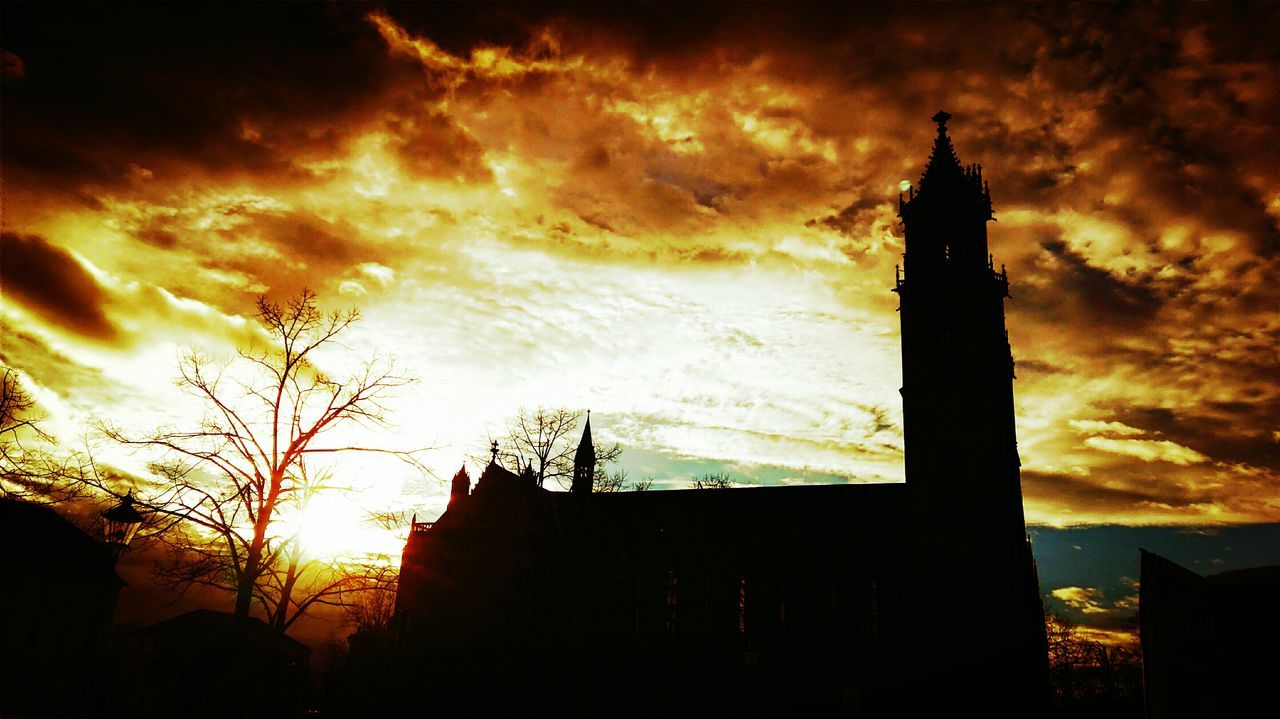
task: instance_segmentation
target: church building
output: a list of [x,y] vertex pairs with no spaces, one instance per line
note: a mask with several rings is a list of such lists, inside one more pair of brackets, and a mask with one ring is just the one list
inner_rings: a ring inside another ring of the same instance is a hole
[[458,710],[470,713],[550,711],[563,715],[653,715],[658,714],[908,716],[972,709],[1018,716],[1039,716],[1047,699],[1047,658],[1038,580],[1024,521],[1013,400],[1014,365],[1003,316],[1010,280],[989,254],[986,223],[993,219],[991,196],[979,165],[961,165],[947,132],[949,114],[939,111],[934,146],[919,185],[898,199],[906,250],[893,290],[899,295],[902,332],[906,483],[591,493],[596,458],[588,420],[578,449],[571,492],[546,492],[529,472],[512,472],[492,459],[474,484],[464,467],[454,478],[448,510],[434,523],[414,524],[404,551],[396,616],[400,701],[405,714]]

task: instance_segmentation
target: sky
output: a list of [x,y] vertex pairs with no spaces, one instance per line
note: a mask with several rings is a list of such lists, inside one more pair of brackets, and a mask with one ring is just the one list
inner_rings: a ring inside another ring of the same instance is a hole
[[[326,308],[359,307],[363,317],[327,362],[382,355],[419,380],[387,404],[393,429],[371,439],[396,448],[431,447],[424,461],[445,480],[523,407],[590,408],[596,438],[623,444],[622,467],[667,489],[705,472],[726,471],[740,484],[902,481],[901,363],[893,275],[903,247],[895,206],[900,188],[919,179],[936,128],[928,117],[944,108],[961,161],[982,163],[995,205],[990,247],[1011,278],[1008,323],[1016,366],[1017,423],[1027,521],[1042,528],[1175,525],[1183,529],[1280,522],[1280,50],[1276,4],[1048,5],[498,5],[12,6],[4,7],[0,361],[19,370],[58,439],[75,446],[97,419],[140,431],[189,419],[194,406],[172,383],[183,347],[225,356],[255,337],[255,298],[315,289]],[[363,480],[363,500],[431,517],[443,509],[447,488],[400,465],[347,458],[335,470]],[[146,457],[106,445],[99,456],[129,472],[146,472]]]

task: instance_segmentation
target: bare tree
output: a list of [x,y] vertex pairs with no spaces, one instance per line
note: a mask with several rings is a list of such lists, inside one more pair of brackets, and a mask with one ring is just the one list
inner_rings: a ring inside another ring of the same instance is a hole
[[652,487],[653,480],[650,476],[634,482],[628,482],[628,472],[624,469],[609,471],[598,465],[593,483],[593,492],[604,493],[627,491],[646,491]]
[[399,571],[394,565],[380,565],[375,567],[370,567],[367,573],[365,585],[360,589],[352,593],[351,600],[346,607],[346,618],[360,630],[367,631],[388,631],[392,627],[395,611]]
[[55,439],[40,427],[44,417],[37,414],[35,401],[22,385],[17,370],[3,365],[0,380],[0,496],[31,502],[54,503],[80,498],[87,494],[87,488],[78,480],[83,474],[84,467],[79,453],[63,453],[55,451]]
[[724,489],[731,488],[734,484],[727,473],[709,473],[693,480],[693,488],[698,489]]
[[[548,409],[540,407],[532,411],[522,408],[508,425],[505,437],[499,439],[499,457],[506,463],[514,467],[523,467],[532,464],[539,486],[544,486],[547,480],[554,480],[567,489],[573,475],[574,457],[578,444],[579,435],[575,431],[584,412],[561,408]],[[619,457],[622,450],[618,443],[595,446],[596,462],[593,484],[596,491],[616,491],[606,468]]]
[[359,319],[358,309],[323,313],[313,292],[305,290],[282,306],[262,296],[257,301],[257,317],[271,342],[264,348],[241,348],[234,359],[219,362],[193,349],[180,356],[178,385],[202,401],[207,411],[198,425],[186,429],[163,427],[139,438],[107,423],[100,426],[107,437],[122,444],[152,451],[154,486],[142,488],[137,503],[172,522],[162,535],[174,550],[171,560],[160,568],[161,577],[176,586],[207,585],[234,592],[236,616],[247,617],[255,600],[263,607],[272,626],[283,631],[316,604],[341,604],[344,593],[364,586],[365,578],[337,565],[303,561],[299,536],[282,534],[281,517],[302,510],[318,492],[333,491],[325,476],[311,477],[307,458],[346,452],[383,452],[417,463],[414,453],[326,441],[342,426],[385,427],[385,398],[413,380],[397,374],[389,361],[372,358],[341,380],[330,376],[314,362],[320,349],[338,345],[338,336]]
[[1055,702],[1061,707],[1089,706],[1096,710],[1101,707],[1130,705],[1140,709],[1141,682],[1141,657],[1135,647],[1120,645],[1109,646],[1087,637],[1075,622],[1055,612],[1046,603],[1044,607],[1050,676]]
[[623,468],[612,472],[602,470],[598,474],[599,476],[593,480],[593,492],[602,493],[607,493],[623,491],[626,486],[626,482],[628,474]]
[[572,477],[573,455],[576,446],[572,441],[572,434],[582,413],[562,408],[551,409],[541,408],[531,411],[522,407],[508,426],[506,437],[499,441],[499,455],[504,462],[519,467],[533,464],[539,487],[544,486],[547,479],[561,480]]

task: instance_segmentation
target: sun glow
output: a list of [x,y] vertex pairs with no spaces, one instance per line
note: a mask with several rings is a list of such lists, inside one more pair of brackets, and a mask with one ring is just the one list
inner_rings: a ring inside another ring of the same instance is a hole
[[277,536],[281,538],[297,537],[307,558],[325,560],[365,559],[382,555],[395,557],[404,542],[399,533],[378,526],[371,521],[369,513],[355,502],[350,493],[334,491],[313,496],[303,511],[285,514],[279,519]]

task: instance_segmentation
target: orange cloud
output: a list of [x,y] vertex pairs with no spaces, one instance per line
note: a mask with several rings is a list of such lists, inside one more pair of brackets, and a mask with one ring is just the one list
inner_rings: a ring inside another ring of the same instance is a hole
[[336,304],[358,302],[366,316],[358,342],[399,355],[429,381],[402,405],[404,430],[459,448],[522,405],[593,406],[605,432],[638,452],[868,482],[902,479],[898,319],[889,285],[902,248],[893,201],[902,182],[916,181],[934,131],[927,116],[946,106],[962,160],[983,162],[997,207],[991,249],[1013,281],[1008,308],[1027,514],[1034,523],[1221,523],[1280,519],[1278,335],[1280,207],[1270,134],[1280,63],[1251,38],[1276,9],[1254,6],[1240,16],[1214,7],[812,6],[802,7],[683,8],[678,23],[664,7],[519,6],[505,11],[457,6],[259,10],[251,23],[212,7],[194,9],[217,49],[165,32],[179,10],[85,10],[85,22],[57,24],[35,6],[8,11],[4,86],[6,159],[5,358],[66,396],[78,417],[120,410],[146,416],[175,345],[242,342],[255,295],[312,287]]

